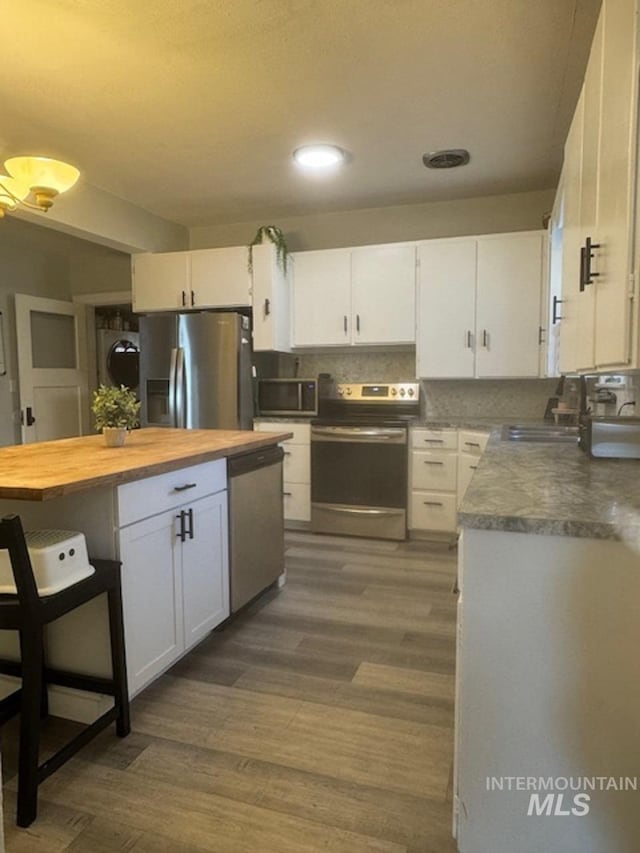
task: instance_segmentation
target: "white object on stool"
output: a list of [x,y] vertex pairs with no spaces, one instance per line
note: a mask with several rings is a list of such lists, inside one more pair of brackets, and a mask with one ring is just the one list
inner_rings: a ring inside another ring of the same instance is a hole
[[[94,568],[89,564],[85,535],[76,531],[54,530],[25,531],[25,537],[39,594],[43,597],[58,592],[94,574]],[[0,594],[16,594],[16,588],[8,551],[3,548],[0,552]]]

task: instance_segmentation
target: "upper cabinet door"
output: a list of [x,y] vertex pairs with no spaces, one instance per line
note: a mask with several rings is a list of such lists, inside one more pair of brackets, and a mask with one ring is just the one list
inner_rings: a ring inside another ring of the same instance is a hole
[[309,346],[331,346],[351,344],[351,249],[338,249],[333,250],[302,252],[293,255],[293,345],[298,347]]
[[598,228],[594,240],[601,248],[594,250],[592,269],[598,273],[592,286],[596,292],[595,343],[595,363],[598,368],[628,363],[630,356],[630,279],[632,251],[633,196],[636,152],[637,75],[636,50],[637,26],[634,0],[617,0],[603,3],[602,87],[599,147]]
[[481,377],[537,377],[539,373],[540,326],[543,247],[543,236],[539,232],[478,238],[477,304],[476,327],[476,376]]
[[269,242],[253,247],[252,295],[253,313],[253,347],[255,351],[289,351],[291,346],[290,339],[290,288],[289,275],[291,258],[288,259],[286,274],[278,258],[275,246]]
[[476,239],[423,242],[418,248],[417,335],[417,376],[425,378],[458,378],[474,377],[475,318],[476,260]]
[[248,269],[248,250],[245,246],[233,247],[198,250],[191,252],[191,292],[189,301],[193,307],[208,308],[251,306],[250,277]]
[[351,255],[352,308],[352,340],[354,344],[415,344],[415,306],[416,246],[395,245],[355,248]]
[[168,310],[178,310],[188,306],[190,299],[190,252],[174,252],[172,253],[148,253],[133,255],[132,260],[132,300],[134,313]]

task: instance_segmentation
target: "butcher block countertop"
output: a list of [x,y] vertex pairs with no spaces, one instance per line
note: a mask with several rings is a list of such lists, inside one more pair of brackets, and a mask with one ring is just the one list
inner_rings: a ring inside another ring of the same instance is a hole
[[102,435],[88,436],[0,448],[0,498],[37,501],[42,501],[99,487],[114,486],[197,464],[249,452],[272,445],[291,437],[289,432],[278,433],[222,430],[193,430],[169,428],[146,428],[130,432],[124,447],[112,448],[106,446]]

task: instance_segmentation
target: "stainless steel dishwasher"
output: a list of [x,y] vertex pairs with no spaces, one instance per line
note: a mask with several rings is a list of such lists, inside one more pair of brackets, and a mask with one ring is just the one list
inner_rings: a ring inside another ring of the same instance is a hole
[[235,612],[274,582],[284,571],[284,539],[282,450],[278,445],[228,459],[229,484],[230,581],[231,613]]

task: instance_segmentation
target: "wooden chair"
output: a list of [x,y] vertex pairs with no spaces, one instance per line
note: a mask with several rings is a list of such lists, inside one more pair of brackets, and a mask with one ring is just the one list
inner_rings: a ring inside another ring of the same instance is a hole
[[[41,596],[38,591],[21,521],[18,516],[12,515],[0,520],[0,549],[8,549],[17,595],[0,595],[0,630],[18,630],[20,638],[21,663],[0,658],[0,673],[21,677],[22,687],[0,702],[0,725],[15,714],[20,714],[20,731],[17,810],[17,825],[28,827],[37,817],[37,794],[39,785],[109,724],[115,721],[117,736],[124,737],[130,733],[130,721],[126,671],[119,562],[108,560],[92,560],[94,574],[51,595]],[[80,675],[48,668],[44,655],[44,629],[46,625],[103,593],[107,594],[110,635],[112,674],[110,679]],[[47,684],[61,685],[114,697],[114,706],[76,736],[50,758],[39,765],[40,720],[48,714]]]

